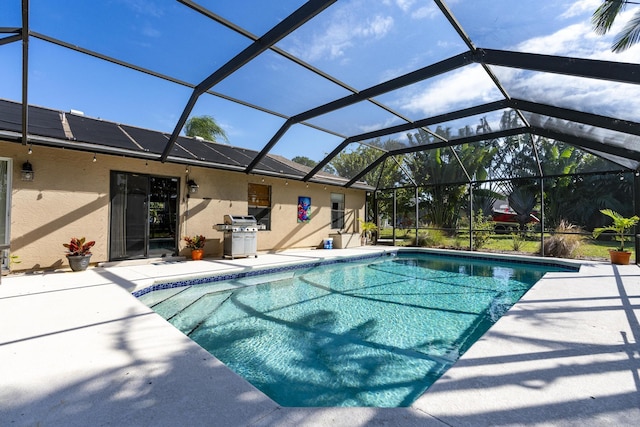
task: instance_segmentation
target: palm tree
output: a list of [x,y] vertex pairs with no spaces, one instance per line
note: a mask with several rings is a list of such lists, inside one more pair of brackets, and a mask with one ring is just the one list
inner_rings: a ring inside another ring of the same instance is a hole
[[220,137],[226,141],[228,141],[226,133],[218,124],[212,116],[205,115],[203,116],[196,116],[189,119],[185,124],[185,132],[187,136],[194,137],[198,136],[210,141],[215,142],[217,137]]
[[[592,22],[594,30],[596,34],[603,35],[607,33],[611,28],[616,18],[625,8],[627,4],[638,4],[627,0],[604,0],[602,4],[595,11],[592,16]],[[640,10],[638,10],[619,34],[617,34],[612,45],[611,50],[617,53],[624,51],[640,40]]]

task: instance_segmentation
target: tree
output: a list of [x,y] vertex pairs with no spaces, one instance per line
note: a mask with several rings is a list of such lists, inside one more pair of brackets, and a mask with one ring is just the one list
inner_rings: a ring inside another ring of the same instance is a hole
[[[486,179],[491,163],[498,149],[495,141],[489,140],[478,143],[448,147],[428,149],[429,145],[437,141],[437,137],[421,129],[417,132],[407,134],[411,146],[424,146],[425,150],[414,153],[407,162],[416,182],[424,185],[424,208],[427,213],[427,219],[435,225],[448,229],[456,228],[461,208],[467,203],[467,193],[469,178],[473,180],[481,180]],[[455,135],[450,128],[437,127],[435,133],[447,140],[454,140],[459,137],[472,136],[479,133],[486,133],[491,131],[486,120],[481,119],[481,123],[475,129],[469,125],[459,129]]]
[[228,141],[226,133],[218,124],[212,116],[205,115],[203,116],[196,116],[189,119],[185,124],[185,132],[187,136],[194,137],[198,136],[203,138],[208,141],[216,142],[218,137],[220,137],[226,141]]
[[[399,142],[390,139],[383,142],[378,138],[365,144],[359,144],[354,150],[346,150],[338,154],[331,160],[330,164],[336,171],[339,176],[348,178],[352,178],[359,174],[361,171],[374,162],[386,152],[402,146]],[[391,158],[387,158],[384,162],[363,176],[361,179],[378,188],[392,188],[400,184],[404,183],[403,174],[396,159]]]
[[[310,168],[314,168],[318,163],[318,162],[305,156],[296,156],[291,159],[292,161]],[[330,174],[335,175],[336,171],[330,164],[326,164],[322,169],[322,171]]]
[[292,161],[302,165],[307,166],[311,168],[315,167],[317,164],[317,162],[305,156],[296,156],[291,159]]
[[[374,140],[359,144],[353,150],[345,150],[337,155],[331,160],[330,165],[335,168],[337,174],[342,177],[353,178],[387,152],[403,146],[400,142],[390,139],[383,142],[379,138]],[[406,178],[401,168],[402,160],[394,156],[388,158],[360,179],[379,189],[394,188],[406,184]],[[381,192],[376,199],[378,214],[382,217],[392,218],[393,205],[391,197],[379,197],[388,192]],[[367,212],[367,218],[373,218],[373,212]],[[368,205],[373,209],[373,202]],[[370,195],[373,199],[375,191]],[[392,190],[388,194],[392,194]]]
[[[591,19],[594,30],[596,34],[603,35],[609,32],[619,14],[625,9],[626,5],[631,3],[638,4],[627,0],[605,0],[596,10],[593,14]],[[614,52],[618,53],[627,49],[640,40],[640,10],[638,10],[621,31],[615,37],[611,49]]]

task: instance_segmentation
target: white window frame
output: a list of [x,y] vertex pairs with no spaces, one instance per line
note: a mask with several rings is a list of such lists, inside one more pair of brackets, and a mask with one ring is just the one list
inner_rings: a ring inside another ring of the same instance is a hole
[[335,229],[339,230],[344,229],[345,225],[345,193],[330,193],[331,220],[330,225],[331,229]]

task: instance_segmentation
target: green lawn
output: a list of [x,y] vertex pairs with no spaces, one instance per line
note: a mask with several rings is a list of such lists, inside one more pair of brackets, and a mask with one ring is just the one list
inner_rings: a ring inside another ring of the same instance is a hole
[[[595,240],[589,236],[585,236],[584,240],[575,253],[575,258],[580,259],[586,259],[609,260],[608,250],[618,248],[619,243],[614,240]],[[492,234],[490,239],[486,245],[479,250],[503,252],[516,252],[514,249],[514,241],[512,235],[498,234]],[[447,236],[443,236],[437,247],[468,249],[469,243],[469,239],[468,234],[460,234],[458,238]],[[524,240],[516,253],[533,254],[538,254],[540,246],[539,235],[535,235],[534,240]],[[406,230],[396,229],[396,246],[410,246],[415,236],[415,230]],[[392,229],[383,229],[380,234],[381,239],[389,240],[392,239]],[[625,245],[625,249],[632,252],[631,261],[635,260],[635,250],[633,241],[628,241]]]

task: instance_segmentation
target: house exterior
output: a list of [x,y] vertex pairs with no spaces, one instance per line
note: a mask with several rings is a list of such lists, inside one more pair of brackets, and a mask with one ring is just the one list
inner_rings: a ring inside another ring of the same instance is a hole
[[[299,175],[293,175],[296,165],[272,155],[267,161],[280,171],[270,172],[268,165],[252,173],[245,173],[241,167],[226,169],[209,165],[202,156],[193,158],[173,157],[164,163],[153,159],[153,151],[144,147],[145,141],[135,140],[134,145],[142,147],[139,151],[122,149],[112,133],[99,129],[106,124],[122,130],[122,125],[82,117],[69,120],[68,114],[44,109],[40,113],[51,113],[49,119],[38,122],[38,112],[33,114],[34,125],[29,144],[23,144],[16,124],[7,125],[7,108],[21,108],[5,102],[0,107],[0,176],[3,194],[0,199],[5,220],[2,234],[14,261],[10,269],[31,271],[68,268],[64,245],[74,236],[96,241],[91,264],[110,261],[189,255],[190,251],[184,247],[184,236],[205,235],[205,257],[223,257],[224,232],[215,230],[215,225],[223,223],[225,215],[255,215],[264,227],[257,235],[257,251],[276,251],[291,248],[322,247],[323,240],[333,233],[345,231],[358,232],[359,219],[364,218],[366,189],[339,186],[346,181],[330,176],[337,184],[299,180],[307,171],[299,164]],[[181,137],[177,147],[193,153],[195,144],[218,145],[210,142]],[[61,118],[62,133],[47,135],[47,126],[56,116]],[[309,203],[308,217],[300,219],[298,214],[300,199]],[[92,136],[81,141],[73,135],[84,133]],[[127,128],[124,139],[130,139],[134,128]],[[5,269],[10,265],[5,253]],[[246,154],[247,150],[233,149]],[[160,140],[167,140],[158,132]]]

